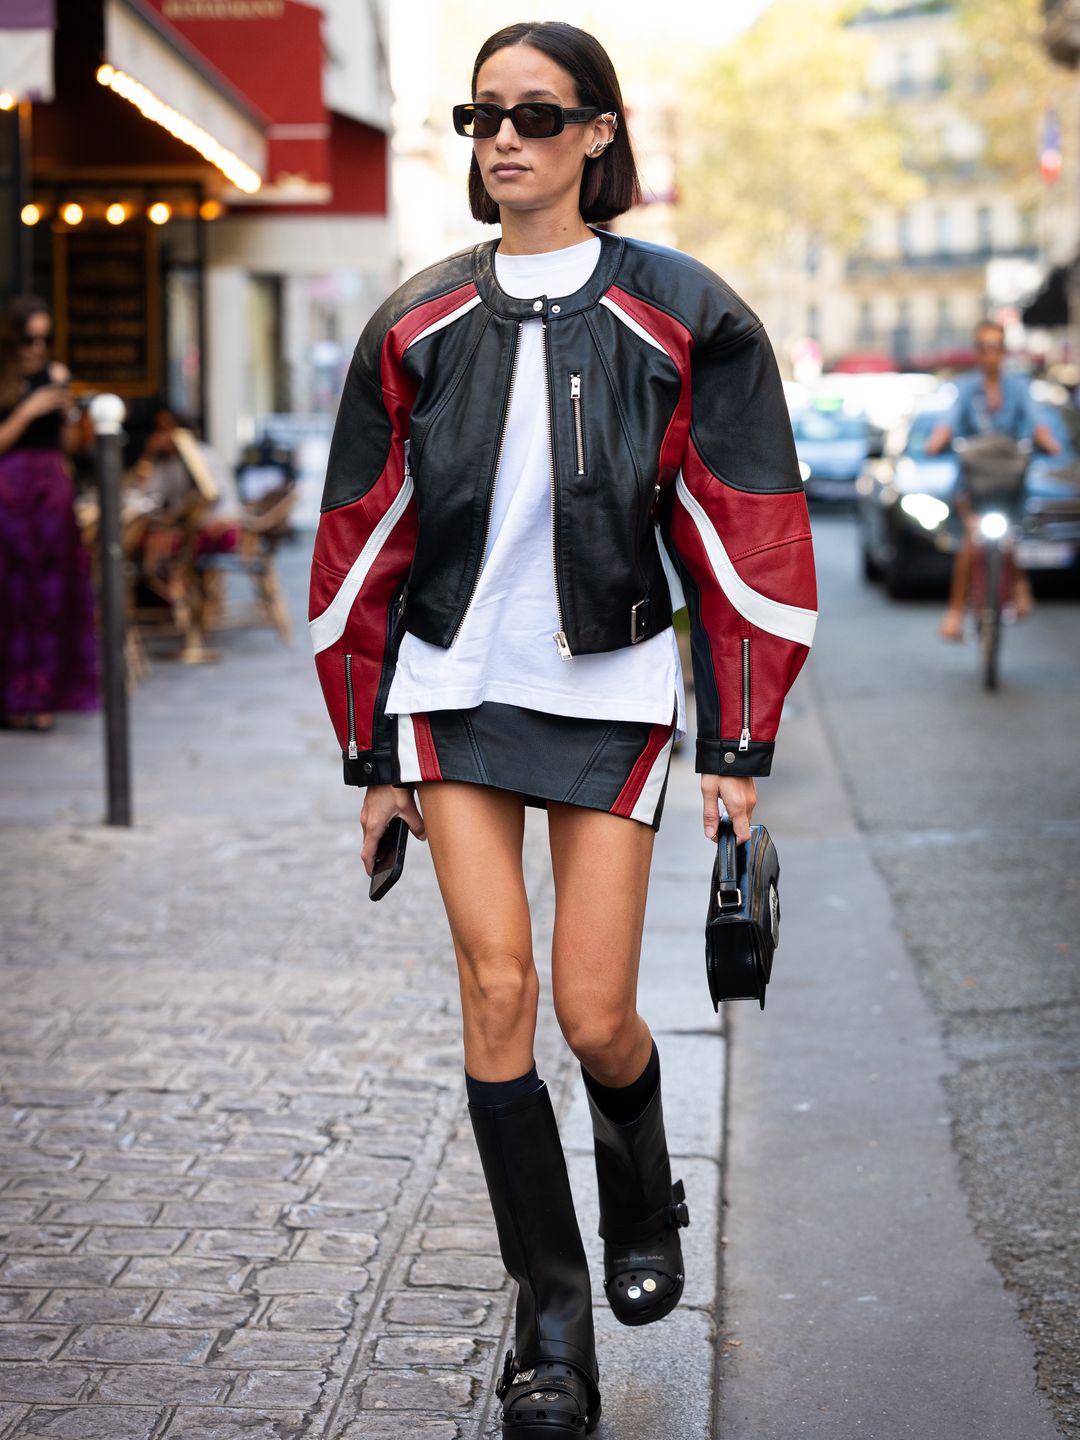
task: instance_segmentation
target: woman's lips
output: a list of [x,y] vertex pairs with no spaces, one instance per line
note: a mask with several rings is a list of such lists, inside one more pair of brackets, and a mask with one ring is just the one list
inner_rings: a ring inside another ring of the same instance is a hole
[[492,167],[492,173],[496,175],[506,176],[527,173],[526,167],[515,165],[498,165]]

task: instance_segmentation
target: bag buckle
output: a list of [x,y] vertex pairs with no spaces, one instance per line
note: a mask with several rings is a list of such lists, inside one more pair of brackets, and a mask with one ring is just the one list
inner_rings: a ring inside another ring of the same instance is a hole
[[742,905],[741,889],[733,883],[721,883],[717,891],[717,903],[721,910],[728,909],[739,909]]

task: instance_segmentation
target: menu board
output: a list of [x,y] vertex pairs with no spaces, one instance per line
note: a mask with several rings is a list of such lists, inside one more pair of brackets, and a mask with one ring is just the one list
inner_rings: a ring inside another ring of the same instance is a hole
[[57,352],[71,370],[75,386],[115,391],[131,395],[154,393],[158,385],[159,353],[158,293],[155,238],[150,228],[130,223],[122,227],[88,227],[56,232],[56,290]]

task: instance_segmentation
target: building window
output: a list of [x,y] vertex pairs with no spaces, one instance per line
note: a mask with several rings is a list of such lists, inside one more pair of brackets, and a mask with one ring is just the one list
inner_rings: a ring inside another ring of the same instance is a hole
[[864,299],[859,302],[857,338],[860,343],[869,343],[873,336],[873,306],[870,300]]
[[813,275],[817,273],[820,267],[821,259],[821,243],[819,237],[811,233],[807,238],[805,257],[805,268],[807,273]]
[[1021,208],[1019,212],[1019,227],[1020,243],[1023,248],[1034,248],[1037,244],[1037,208],[1031,204]]
[[898,241],[900,253],[903,258],[909,257],[912,253],[911,234],[911,217],[909,212],[903,210],[898,217]]
[[944,345],[951,337],[953,328],[951,302],[949,296],[939,296],[937,300],[937,321],[936,325],[938,340]]
[[976,213],[977,240],[979,251],[986,252],[991,250],[993,245],[992,226],[992,215],[989,205],[980,205]]
[[808,337],[816,341],[820,341],[820,319],[819,306],[815,304],[808,304],[806,314],[806,332]]
[[952,248],[951,217],[950,212],[944,208],[938,208],[935,213],[935,228],[936,248],[939,254],[947,254],[951,252]]

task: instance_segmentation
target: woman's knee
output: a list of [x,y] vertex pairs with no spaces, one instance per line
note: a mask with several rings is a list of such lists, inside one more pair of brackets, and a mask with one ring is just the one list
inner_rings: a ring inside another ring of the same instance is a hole
[[579,1006],[571,1003],[556,1006],[557,1017],[565,1040],[576,1057],[590,1072],[599,1074],[611,1068],[621,1068],[622,1058],[637,1046],[642,1022],[635,1007],[606,1007],[594,1001]]
[[539,993],[539,982],[531,956],[516,954],[510,950],[495,949],[464,957],[461,966],[461,985],[463,1006],[467,1019],[484,1031],[496,1036],[512,1032],[524,1021],[533,1022]]

